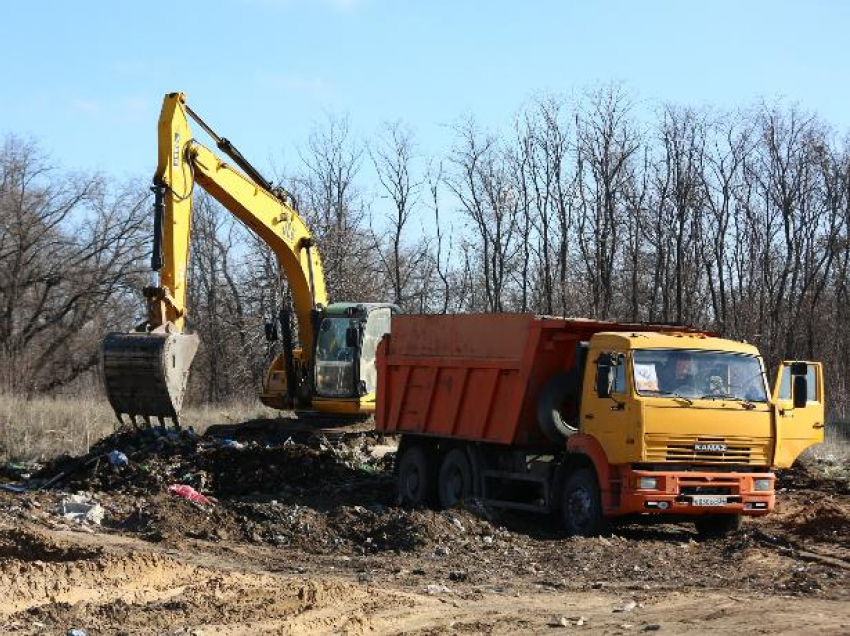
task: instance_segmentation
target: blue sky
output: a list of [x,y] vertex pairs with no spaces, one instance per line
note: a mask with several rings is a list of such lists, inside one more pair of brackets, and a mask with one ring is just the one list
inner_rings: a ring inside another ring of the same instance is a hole
[[850,3],[838,1],[650,2],[321,0],[49,1],[4,2],[0,36],[0,132],[36,137],[59,164],[70,169],[97,169],[119,176],[149,176],[155,165],[155,125],[163,93],[183,90],[196,110],[258,165],[292,168],[312,126],[328,113],[348,114],[357,133],[369,137],[383,121],[402,119],[416,131],[422,154],[446,153],[451,144],[450,124],[471,113],[486,126],[506,125],[521,104],[536,92],[572,93],[601,82],[623,81],[647,109],[660,101],[728,107],[783,97],[819,114],[843,133],[850,130],[850,35]]

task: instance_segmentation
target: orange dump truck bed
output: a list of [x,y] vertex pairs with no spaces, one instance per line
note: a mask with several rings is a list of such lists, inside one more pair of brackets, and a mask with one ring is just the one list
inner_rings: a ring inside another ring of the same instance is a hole
[[604,331],[667,330],[673,327],[640,325],[587,320],[540,317],[529,314],[478,314],[474,315],[401,315],[393,318],[392,333],[385,336],[379,348],[376,426],[381,431],[411,433],[503,444],[535,446],[552,444],[537,426],[536,408],[539,391],[548,378],[575,365],[576,343],[587,340],[595,333]]

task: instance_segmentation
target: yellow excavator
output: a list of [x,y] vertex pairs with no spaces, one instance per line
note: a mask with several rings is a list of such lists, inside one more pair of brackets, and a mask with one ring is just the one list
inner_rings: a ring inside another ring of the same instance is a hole
[[[276,341],[279,321],[282,347],[268,370],[260,398],[268,407],[347,416],[367,416],[374,412],[376,383],[375,350],[382,336],[390,330],[391,321],[398,308],[390,303],[328,303],[324,274],[319,251],[290,194],[266,180],[226,138],[219,137],[188,105],[184,93],[170,93],[165,96],[158,125],[158,166],[153,180],[154,204],[154,232],[151,264],[156,283],[142,290],[147,303],[147,319],[131,332],[110,332],[102,342],[102,367],[107,396],[120,422],[126,414],[132,423],[170,420],[178,426],[190,366],[199,346],[199,336],[186,332],[186,300],[193,190],[197,184],[271,247],[278,260],[281,275],[288,283],[297,326],[298,348],[294,343],[289,308],[281,308],[276,322],[266,323],[266,337]],[[239,169],[229,165],[193,138],[187,118],[194,120]]]

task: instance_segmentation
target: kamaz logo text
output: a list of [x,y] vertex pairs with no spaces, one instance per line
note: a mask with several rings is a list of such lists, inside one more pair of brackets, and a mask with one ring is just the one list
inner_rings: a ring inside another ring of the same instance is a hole
[[728,447],[724,444],[714,443],[707,444],[694,444],[694,450],[698,452],[711,452],[718,453],[727,451]]

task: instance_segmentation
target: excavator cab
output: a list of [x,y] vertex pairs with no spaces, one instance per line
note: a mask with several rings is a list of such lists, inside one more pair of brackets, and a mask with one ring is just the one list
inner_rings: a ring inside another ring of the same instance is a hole
[[400,310],[395,305],[371,303],[367,304],[337,303],[327,307],[318,326],[313,369],[314,405],[321,410],[332,412],[365,415],[373,412],[377,382],[375,359],[377,346],[384,334],[389,333],[392,315]]
[[288,391],[288,378],[285,353],[278,355],[269,368],[260,398],[263,403],[271,408],[301,410],[305,408],[336,415],[366,417],[374,413],[377,376],[375,360],[377,347],[383,336],[390,331],[392,316],[401,311],[396,305],[384,303],[334,303],[317,313],[315,323],[315,347],[309,357],[300,349],[293,349],[292,356],[294,361],[292,375],[296,376],[296,385],[307,389],[307,395],[298,396],[293,400]]

